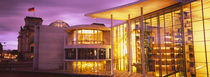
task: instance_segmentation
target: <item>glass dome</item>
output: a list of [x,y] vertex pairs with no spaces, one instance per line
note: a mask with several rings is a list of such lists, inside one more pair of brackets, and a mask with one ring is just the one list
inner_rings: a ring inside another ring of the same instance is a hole
[[69,26],[66,22],[59,20],[53,22],[48,26],[61,27],[69,27]]

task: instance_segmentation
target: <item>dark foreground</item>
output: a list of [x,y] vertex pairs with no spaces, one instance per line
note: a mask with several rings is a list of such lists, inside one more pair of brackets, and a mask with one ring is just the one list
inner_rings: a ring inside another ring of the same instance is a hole
[[49,73],[35,72],[19,72],[15,71],[17,72],[4,71],[0,71],[0,77],[105,77],[107,76],[102,76],[90,75],[86,75],[72,74],[63,74],[53,73]]

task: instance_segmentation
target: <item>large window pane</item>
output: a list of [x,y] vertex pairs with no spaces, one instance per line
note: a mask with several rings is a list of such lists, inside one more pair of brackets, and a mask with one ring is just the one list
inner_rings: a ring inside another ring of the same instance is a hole
[[209,40],[210,42],[210,20],[205,20],[205,28],[206,40]]
[[193,27],[193,31],[203,31],[203,21],[195,21],[197,22],[192,22]]
[[106,49],[104,48],[100,48],[99,51],[99,59],[106,59]]
[[78,59],[97,59],[97,49],[91,48],[78,48]]
[[195,63],[196,67],[196,77],[207,77],[207,74],[206,63]]
[[210,0],[203,0],[203,4],[204,12],[204,17],[205,19],[209,19],[210,17],[210,13],[209,15],[210,11],[210,5],[209,7],[210,3]]
[[192,2],[192,17],[193,21],[203,20],[202,19],[202,14],[201,1],[199,0],[198,1]]
[[[103,44],[103,32],[99,30],[78,30],[78,44]],[[74,35],[74,41],[75,43],[76,36],[77,35]],[[75,32],[77,31],[74,31],[74,34],[76,34]]]
[[194,38],[193,36],[194,41],[199,42],[200,41],[204,41],[204,37],[203,34],[204,36],[203,31],[199,31],[197,32],[193,32],[193,34]]
[[200,54],[200,52],[205,53],[204,44],[204,42],[194,42],[194,50],[195,52],[199,52]]
[[65,58],[68,59],[76,59],[76,49],[75,48],[71,48],[69,49],[65,49],[66,54],[65,52]]

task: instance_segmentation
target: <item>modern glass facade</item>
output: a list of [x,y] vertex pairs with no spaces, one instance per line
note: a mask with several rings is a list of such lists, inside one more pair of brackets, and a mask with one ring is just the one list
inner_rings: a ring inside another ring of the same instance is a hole
[[92,61],[78,61],[78,63],[74,62],[70,62],[73,63],[71,65],[73,66],[71,66],[73,71],[76,71],[76,64],[77,66],[77,72],[80,73],[87,73],[92,74],[98,72],[98,71],[106,73],[104,72],[109,71],[110,71],[110,68],[106,67],[109,66],[106,64],[111,64],[106,62],[108,61],[98,61],[100,62]]
[[78,44],[103,44],[103,32],[99,30],[78,30],[76,31],[75,29],[74,34],[74,41],[73,41],[75,45],[76,41],[76,33],[78,33]]
[[[205,77],[209,76],[210,72],[210,16],[209,11],[210,13],[210,0],[199,0],[186,3],[179,3],[165,8],[145,15],[143,17],[143,22],[144,30],[143,28],[144,36],[144,43],[146,70],[147,73],[152,73],[156,76],[176,76],[201,77]],[[142,60],[141,51],[142,47],[140,46],[141,42],[140,35],[140,31],[141,17],[137,17],[130,20],[131,28],[130,32],[128,32],[128,21],[119,25],[114,26],[113,31],[113,58],[114,70],[118,70],[128,72],[129,70],[129,54],[128,56],[129,48],[127,47],[131,47],[132,59],[132,72],[140,73],[142,72],[141,61]],[[128,40],[130,40],[131,46],[128,46]],[[130,34],[130,38],[126,37]]]
[[[78,60],[92,60],[96,59],[94,60],[99,59],[110,59],[111,58],[110,54],[111,54],[109,50],[110,49],[104,48],[98,48],[98,51],[97,48],[78,48],[78,53],[77,52],[78,56]],[[65,55],[66,53],[65,58],[68,59],[75,60],[76,58],[76,50],[77,48],[68,48],[70,49],[66,49],[66,51]]]
[[[98,52],[97,49],[98,48],[78,48],[77,51],[78,49],[78,54],[76,54],[76,48],[69,48],[71,49],[66,49],[65,54],[65,59],[67,62],[68,69],[66,70],[74,73],[87,73],[91,74],[98,73],[102,73],[104,74],[110,72],[110,57],[111,59],[110,55],[109,47],[108,49],[104,48],[102,48],[98,49]],[[78,57],[76,60],[76,55],[78,55]]]
[[[65,70],[74,73],[95,74],[106,74],[110,72],[111,68],[111,55],[110,36],[110,28],[100,25],[78,25],[71,28],[66,29],[66,30],[68,34],[65,41],[65,49],[64,66]],[[98,28],[95,28],[96,27]]]

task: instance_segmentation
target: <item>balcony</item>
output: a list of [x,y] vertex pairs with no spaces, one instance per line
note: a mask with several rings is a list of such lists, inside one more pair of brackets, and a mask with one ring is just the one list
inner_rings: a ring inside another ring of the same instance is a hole
[[76,30],[69,32],[70,33],[66,36],[65,41],[65,46],[78,45],[110,45],[110,33],[109,31],[95,30],[85,30],[81,29],[83,30]]
[[111,53],[109,48],[67,48],[69,49],[65,49],[65,60],[106,60],[104,59],[108,60],[111,59]]
[[[79,39],[78,44],[104,44],[104,41],[91,40],[80,40]],[[72,41],[72,45],[77,45],[76,41]]]

